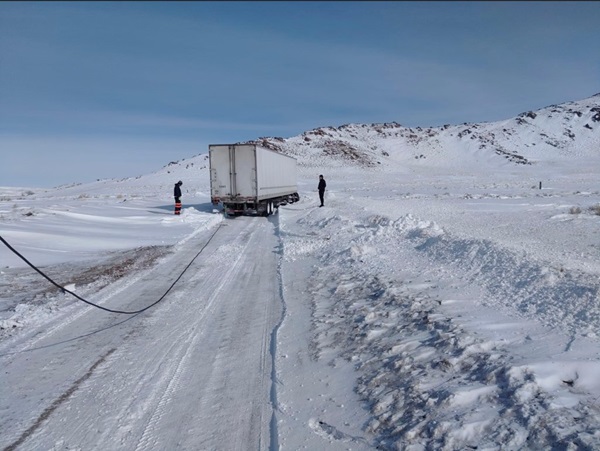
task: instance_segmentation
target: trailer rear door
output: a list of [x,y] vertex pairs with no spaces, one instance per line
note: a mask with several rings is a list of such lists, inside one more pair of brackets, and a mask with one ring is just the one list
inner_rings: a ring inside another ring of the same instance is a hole
[[211,175],[211,196],[222,199],[239,201],[256,198],[256,159],[255,146],[251,145],[211,145],[209,148]]
[[232,183],[233,195],[239,198],[250,198],[255,199],[257,195],[256,160],[255,145],[237,145],[235,146],[230,146],[230,161],[232,161],[232,173],[233,171]]
[[231,196],[231,179],[230,170],[229,147],[230,146],[212,145],[209,148],[211,187],[211,195],[213,199],[222,199],[222,198]]

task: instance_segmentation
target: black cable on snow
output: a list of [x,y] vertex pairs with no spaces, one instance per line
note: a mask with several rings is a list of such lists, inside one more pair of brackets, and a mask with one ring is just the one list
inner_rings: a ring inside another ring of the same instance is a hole
[[220,228],[219,225],[204,245],[167,290],[158,300],[142,309],[134,311],[123,311],[107,308],[89,301],[79,296],[73,292],[58,284],[34,265],[15,249],[0,235],[0,241],[9,249],[26,263],[33,269],[64,293],[69,293],[77,299],[89,305],[111,313],[125,314],[129,315],[138,314],[147,310],[154,306],[163,300],[181,278],[183,275],[207,246]]

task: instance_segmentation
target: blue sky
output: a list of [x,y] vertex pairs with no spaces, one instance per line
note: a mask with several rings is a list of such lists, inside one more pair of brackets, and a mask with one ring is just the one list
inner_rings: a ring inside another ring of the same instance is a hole
[[63,184],[135,176],[151,172],[171,162],[206,152],[208,144],[235,142],[265,136],[290,137],[320,126],[395,121],[407,126],[428,126],[502,120],[532,109],[591,96],[600,91],[600,2],[203,2],[18,2],[0,2],[0,186],[49,187]]

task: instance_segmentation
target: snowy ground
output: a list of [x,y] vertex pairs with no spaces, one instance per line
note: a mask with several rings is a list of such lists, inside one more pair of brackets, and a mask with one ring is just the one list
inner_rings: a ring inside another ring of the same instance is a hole
[[[585,209],[597,203],[599,193],[586,191],[597,180],[577,180],[584,191],[556,184],[540,190],[521,180],[508,181],[442,180],[413,183],[400,180],[396,182],[335,182],[340,189],[329,193],[326,209],[301,210],[301,205],[287,207],[280,217],[285,259],[292,274],[300,271],[308,257],[314,260],[301,296],[287,304],[310,300],[312,307],[310,342],[311,357],[344,371],[344,362],[352,363],[357,375],[356,390],[371,414],[364,430],[370,437],[370,444],[389,449],[571,449],[598,449],[600,445],[600,295],[600,217]],[[335,422],[336,409],[332,405],[315,419],[333,426],[341,441],[360,434]],[[585,213],[568,213],[578,204]]]
[[[282,207],[273,217],[224,219],[209,203],[207,168],[198,169],[196,180],[176,167],[140,178],[47,190],[0,189],[0,235],[58,282],[91,301],[113,309],[137,310],[159,299],[193,259],[193,263],[163,301],[142,314],[127,316],[99,311],[56,289],[3,246],[0,250],[0,351],[2,387],[0,398],[0,446],[4,449],[290,449],[407,449],[590,449],[600,449],[600,216],[592,209],[600,204],[599,160],[588,160],[477,172],[476,164],[460,173],[390,166],[386,168],[302,168],[300,202]],[[183,215],[172,216],[171,183],[184,179]],[[327,181],[326,207],[318,208],[317,177],[322,171]]]

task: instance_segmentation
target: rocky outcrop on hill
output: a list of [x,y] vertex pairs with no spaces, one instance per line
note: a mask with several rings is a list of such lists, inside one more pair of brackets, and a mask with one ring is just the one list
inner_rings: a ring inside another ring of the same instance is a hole
[[566,157],[600,152],[600,93],[589,98],[521,113],[513,118],[502,121],[485,123],[468,123],[435,127],[406,127],[396,122],[364,124],[349,124],[320,127],[290,138],[264,137],[248,142],[258,144],[269,149],[296,157],[301,167],[350,165],[369,168],[395,161],[419,163],[430,163],[451,153],[454,158],[496,158],[497,164],[531,165],[541,160]]

